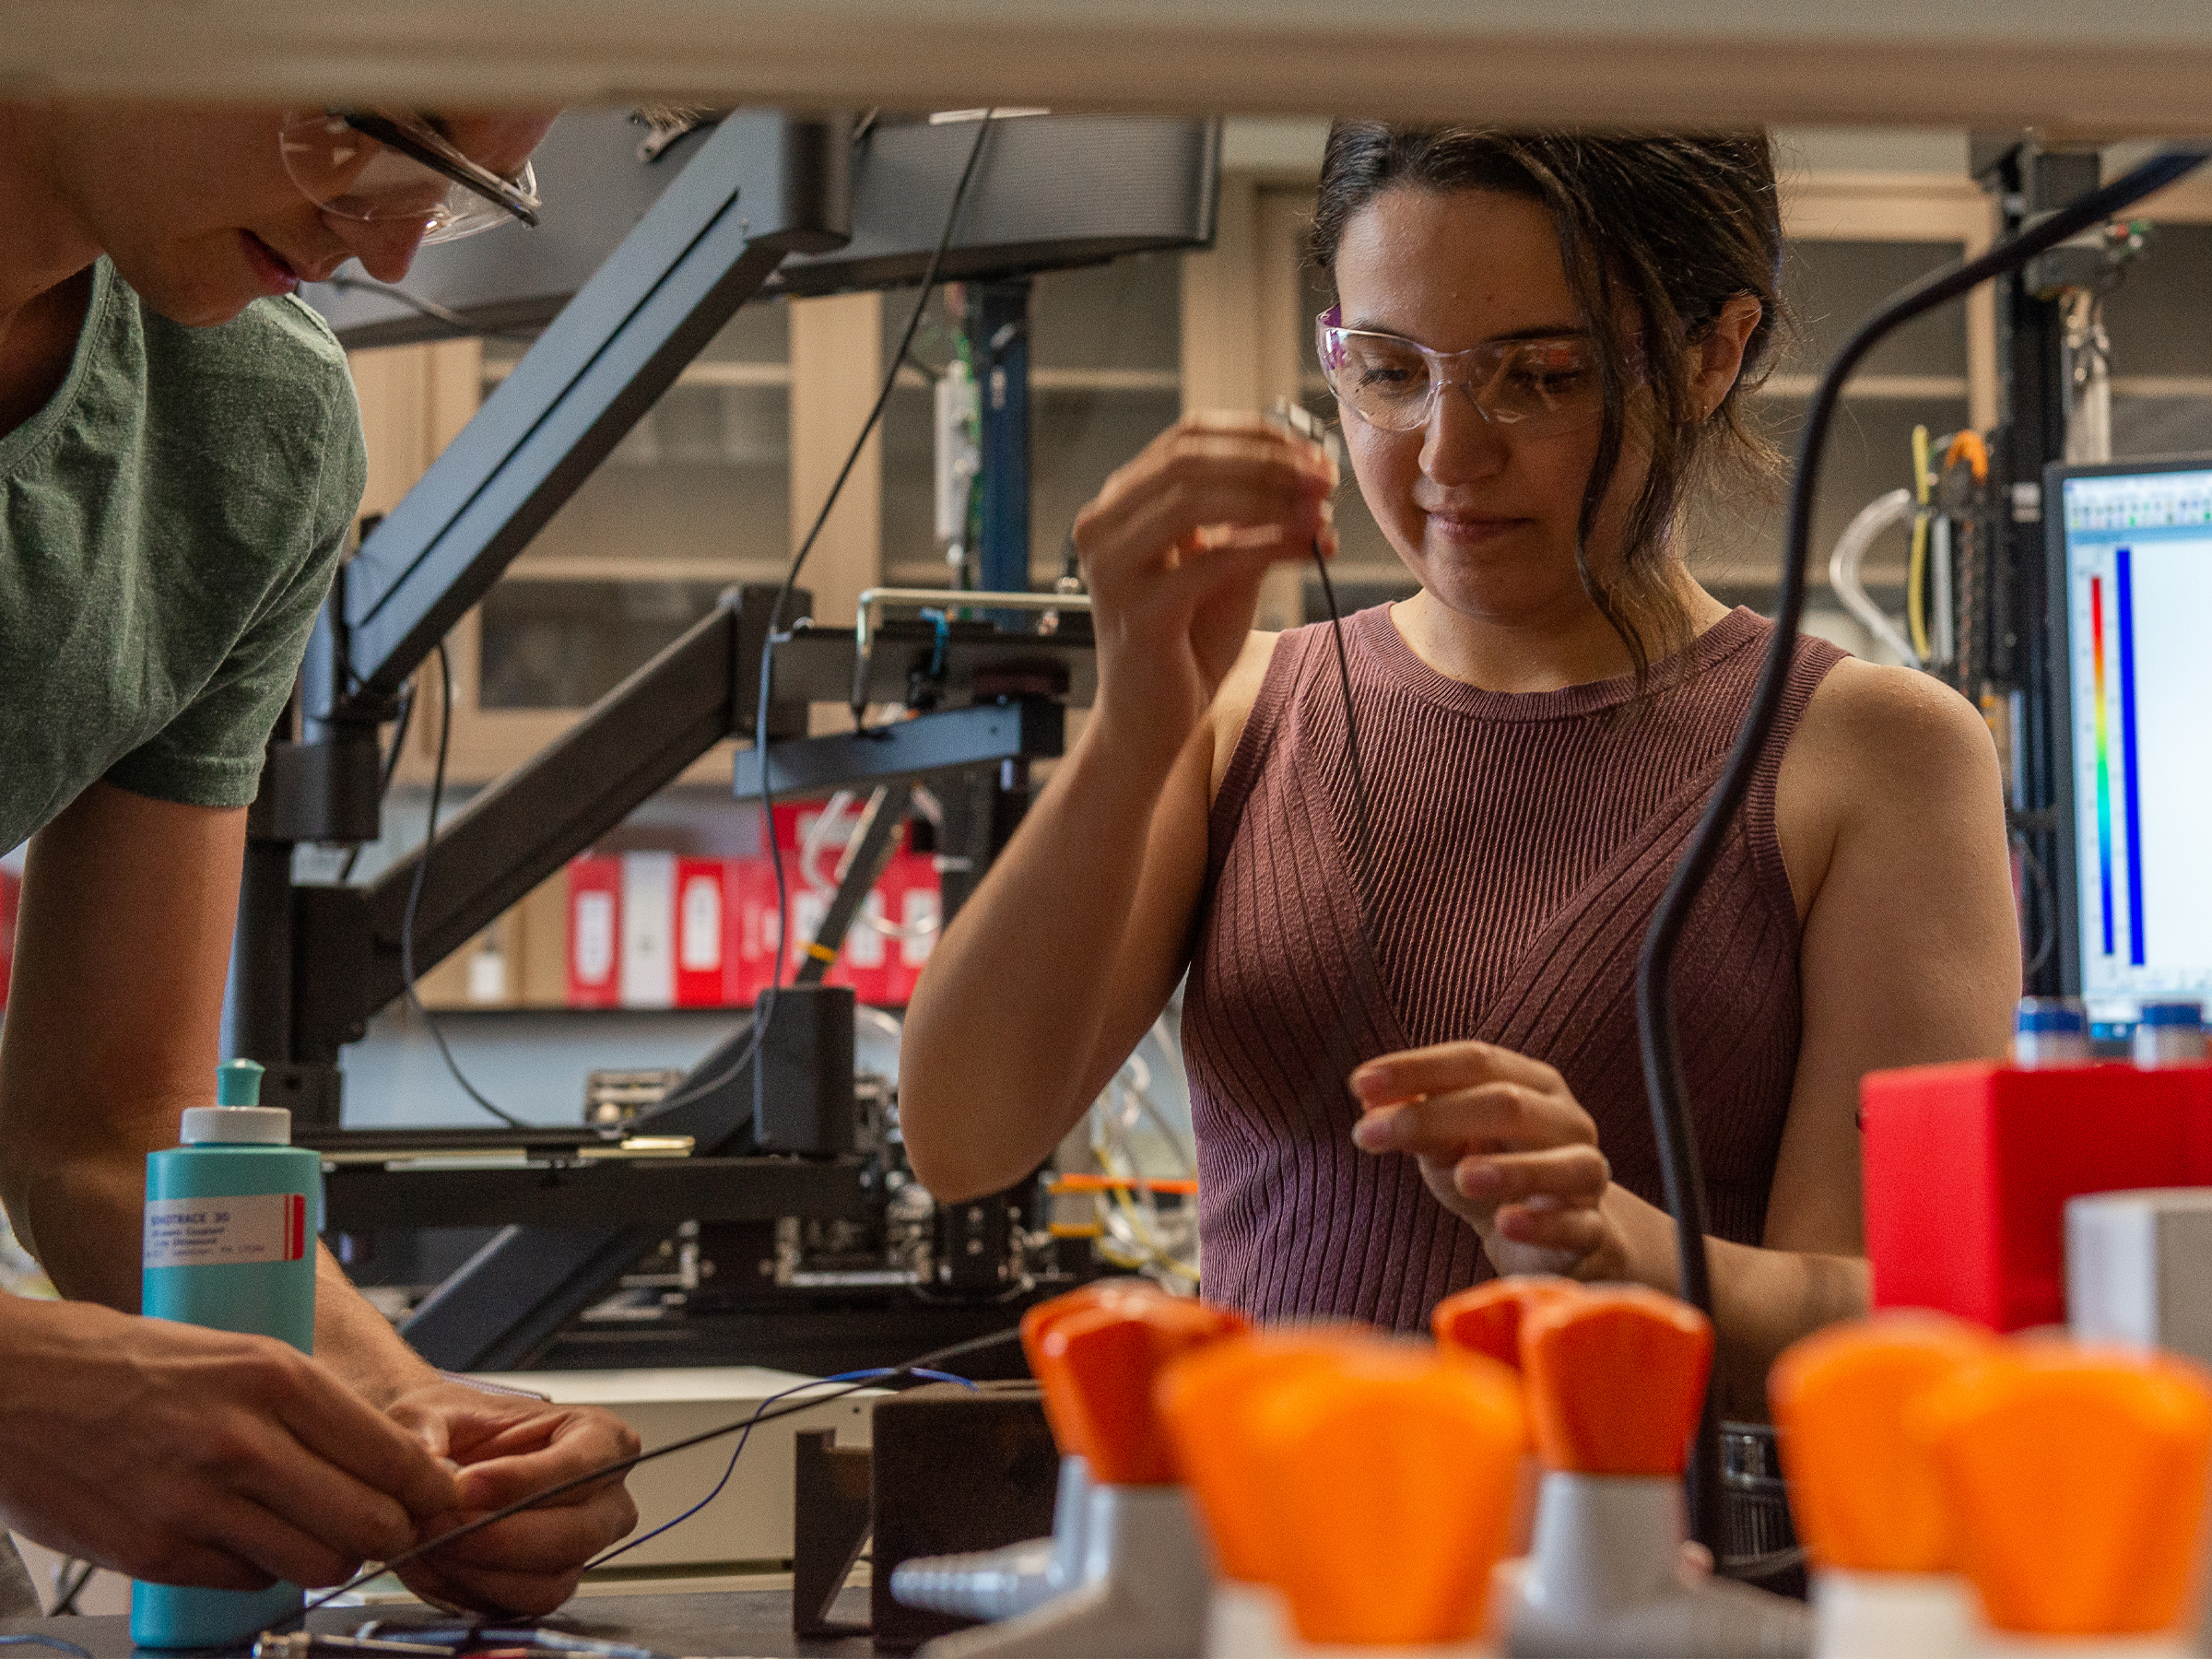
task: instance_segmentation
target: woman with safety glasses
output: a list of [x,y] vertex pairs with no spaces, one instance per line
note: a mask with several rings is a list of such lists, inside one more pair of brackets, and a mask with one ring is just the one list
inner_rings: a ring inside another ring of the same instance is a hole
[[[1328,626],[1249,635],[1259,582],[1273,566],[1334,549],[1332,460],[1315,444],[1245,417],[1186,418],[1115,475],[1077,521],[1100,641],[1099,700],[1078,741],[933,957],[905,1028],[900,1115],[917,1172],[942,1200],[1006,1186],[1051,1155],[1188,971],[1182,1028],[1197,1135],[1205,1291],[1263,1318],[1347,1316],[1415,1330],[1439,1298],[1494,1271],[1548,1271],[1674,1288],[1676,1255],[1640,1068],[1631,983],[1641,938],[1747,707],[1770,625],[1716,602],[1688,571],[1694,505],[1759,483],[1771,462],[1743,406],[1773,358],[1782,243],[1773,166],[1764,135],[1586,138],[1348,124],[1330,135],[1311,245],[1337,293],[1317,340],[1359,488],[1421,591],[1345,621],[1350,724]],[[1789,1340],[1866,1306],[1855,1124],[1857,1080],[1869,1068],[2001,1053],[2019,974],[1996,758],[1981,718],[1947,688],[1804,640],[1770,757],[1690,922],[1673,978],[1712,1239],[1724,1409],[1759,1417],[1767,1362]]]
[[[364,488],[363,437],[343,352],[293,289],[357,258],[373,278],[399,280],[418,246],[535,215],[529,156],[548,124],[545,117],[62,104],[0,107],[0,853],[29,841],[0,1060],[0,1202],[67,1302],[0,1299],[0,1523],[64,1552],[147,1579],[223,1587],[329,1583],[452,1523],[634,1450],[635,1437],[610,1416],[463,1387],[427,1368],[323,1256],[314,1360],[271,1343],[126,1316],[137,1307],[144,1154],[176,1141],[179,1109],[209,1100],[249,802]],[[629,1528],[635,1513],[618,1482],[491,1528],[406,1575],[424,1594],[484,1608],[542,1612],[566,1597],[588,1557]],[[0,1531],[0,1618],[38,1608]]]

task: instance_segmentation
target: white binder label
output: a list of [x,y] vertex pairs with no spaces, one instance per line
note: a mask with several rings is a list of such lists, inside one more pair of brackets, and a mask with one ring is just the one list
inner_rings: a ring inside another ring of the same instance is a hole
[[147,1268],[286,1262],[302,1259],[307,1248],[306,1199],[302,1194],[277,1194],[211,1198],[153,1199],[146,1204],[143,1265]]

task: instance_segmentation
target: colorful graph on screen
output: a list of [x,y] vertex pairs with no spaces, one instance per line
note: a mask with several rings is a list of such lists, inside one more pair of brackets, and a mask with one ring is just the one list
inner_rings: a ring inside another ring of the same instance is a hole
[[[2103,576],[2092,576],[2088,582],[2092,647],[2095,805],[2101,951],[2109,959],[2119,955],[2117,903],[2124,901],[2127,925],[2126,954],[2130,965],[2142,967],[2146,961],[2145,914],[2141,872],[2140,772],[2136,698],[2133,550],[2125,546],[2114,549],[2111,630],[2117,663],[2108,659],[2107,590]],[[2118,775],[2121,812],[2116,839],[2114,816],[2115,771]],[[2118,715],[2118,754],[2114,753],[2112,726],[2115,702]],[[2125,860],[2116,859],[2124,838]],[[2122,864],[2116,882],[2115,862]]]
[[2113,860],[2109,721],[2110,702],[2106,643],[2105,583],[2100,576],[2089,580],[2093,673],[2094,766],[2098,865],[2100,887],[2102,955],[2115,955],[2115,920],[2113,896]]
[[2055,551],[2064,561],[2066,694],[2065,936],[2069,954],[2066,971],[2080,987],[2100,1034],[2124,1037],[2146,997],[2212,997],[2212,769],[2205,760],[2212,712],[2212,457],[2061,472]]

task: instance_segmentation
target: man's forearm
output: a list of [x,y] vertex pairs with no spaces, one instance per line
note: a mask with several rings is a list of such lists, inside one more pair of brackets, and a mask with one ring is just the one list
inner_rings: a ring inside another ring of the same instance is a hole
[[[29,1179],[11,1180],[9,1209],[23,1242],[40,1261],[60,1292],[70,1300],[96,1301],[130,1313],[139,1307],[143,1189],[143,1153],[55,1159]],[[353,1287],[327,1250],[318,1249],[316,1354],[354,1388],[380,1407],[405,1392],[436,1380],[436,1372],[406,1346],[391,1325]]]
[[77,1153],[25,1143],[29,1137],[0,1135],[0,1185],[18,1241],[40,1263],[62,1297],[100,1303],[126,1313],[139,1309],[145,1154],[135,1147],[118,1147]]

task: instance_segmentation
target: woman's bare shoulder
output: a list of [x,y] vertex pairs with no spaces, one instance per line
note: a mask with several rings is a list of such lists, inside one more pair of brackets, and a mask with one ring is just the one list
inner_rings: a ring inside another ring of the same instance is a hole
[[1919,671],[1845,658],[1817,687],[1783,756],[1775,801],[1778,833],[1802,916],[1822,884],[1841,839],[1874,819],[1962,830],[1985,818],[2002,834],[2002,786],[1994,741],[1982,714],[1957,691]]
[[1213,751],[1208,799],[1218,795],[1241,737],[1245,724],[1263,686],[1281,633],[1254,631],[1251,633],[1216,693],[1207,717],[1212,735]]
[[1926,674],[1899,666],[1877,665],[1848,657],[1836,664],[1809,699],[1784,764],[1798,759],[1817,762],[1823,773],[1853,775],[1857,782],[1878,782],[1883,794],[1912,793],[1967,771],[1977,783],[1986,769],[1994,777],[1994,744],[1982,714],[1959,693]]

